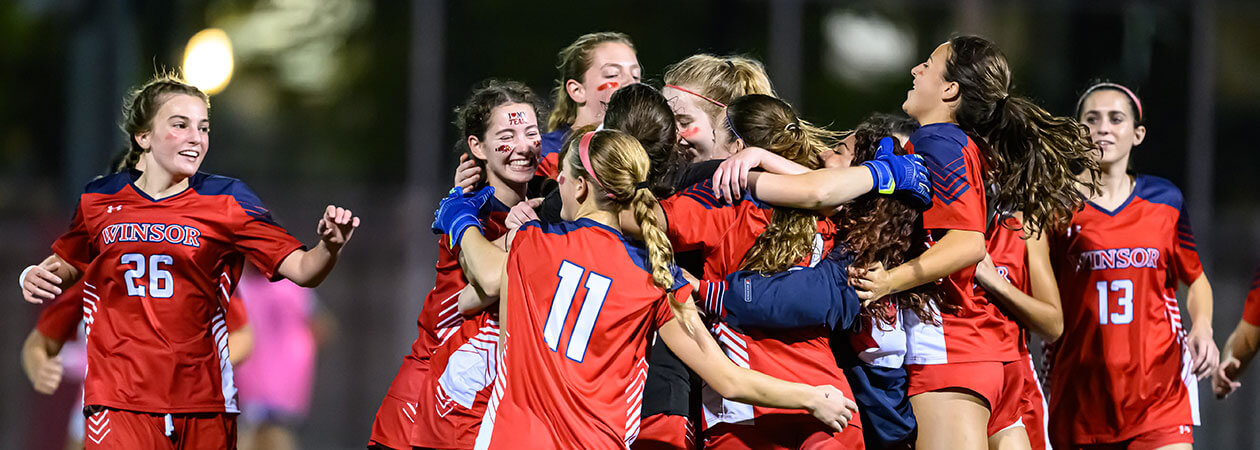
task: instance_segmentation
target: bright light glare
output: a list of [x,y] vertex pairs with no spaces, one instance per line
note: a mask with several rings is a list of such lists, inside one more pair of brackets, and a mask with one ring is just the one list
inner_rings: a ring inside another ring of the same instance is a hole
[[189,83],[203,91],[208,95],[215,95],[224,89],[230,81],[233,69],[233,56],[231,43],[225,32],[219,29],[211,28],[199,32],[190,39],[187,45],[183,62],[183,73],[185,78]]

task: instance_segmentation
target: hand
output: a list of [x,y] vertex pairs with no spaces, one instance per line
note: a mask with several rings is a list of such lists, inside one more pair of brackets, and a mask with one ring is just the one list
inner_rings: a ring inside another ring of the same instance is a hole
[[55,392],[61,381],[64,369],[59,356],[55,356],[46,360],[41,364],[33,369],[33,372],[27,374],[35,390],[41,394],[50,395]]
[[510,210],[505,219],[505,225],[510,229],[515,229],[527,222],[540,219],[534,210],[543,202],[544,198],[537,198],[535,199],[529,199],[516,204]]
[[885,270],[881,262],[864,268],[849,267],[850,285],[854,287],[859,298],[865,306],[891,293],[891,280],[889,272]]
[[332,205],[328,205],[323,216],[317,224],[317,233],[322,241],[331,251],[336,252],[349,241],[354,231],[360,224],[360,219],[354,215],[351,210]]
[[843,431],[858,409],[854,401],[844,396],[842,392],[830,385],[813,386],[816,396],[807,408],[815,418],[838,431]]
[[466,152],[460,156],[460,163],[456,170],[454,177],[454,185],[459,188],[465,193],[470,192],[480,180],[482,170],[475,159],[471,158]]
[[1213,373],[1213,381],[1212,385],[1214,393],[1218,399],[1223,399],[1242,385],[1238,380],[1241,363],[1238,359],[1231,356],[1221,362]]
[[718,197],[729,203],[742,196],[742,191],[747,188],[747,175],[750,170],[760,166],[763,158],[768,152],[762,148],[750,147],[736,153],[728,158],[719,165],[712,178],[712,184]]
[[25,272],[21,282],[23,298],[29,303],[40,304],[46,301],[50,301],[63,292],[59,286],[64,281],[53,272],[61,268],[61,262],[56,261],[30,266]]
[[1003,279],[992,260],[991,256],[986,253],[985,257],[976,265],[975,278],[978,284],[987,290],[991,290],[997,285],[997,281]]
[[1212,333],[1210,328],[1195,326],[1189,334],[1188,348],[1190,352],[1193,371],[1197,376],[1198,379],[1202,379],[1212,374],[1215,369],[1220,357],[1219,350],[1212,337]]
[[931,205],[931,193],[927,169],[922,163],[922,155],[897,155],[892,152],[896,144],[891,138],[886,137],[880,140],[880,147],[877,151],[874,159],[861,163],[871,171],[874,181],[875,189],[881,194],[887,194],[902,193],[908,195],[916,207],[925,208]]
[[459,244],[464,232],[472,226],[482,231],[479,215],[480,209],[494,192],[494,187],[488,186],[471,194],[463,194],[460,188],[452,188],[448,196],[442,200],[437,211],[435,211],[435,219],[432,225],[432,229],[435,234],[445,234],[450,237],[449,244],[452,247]]

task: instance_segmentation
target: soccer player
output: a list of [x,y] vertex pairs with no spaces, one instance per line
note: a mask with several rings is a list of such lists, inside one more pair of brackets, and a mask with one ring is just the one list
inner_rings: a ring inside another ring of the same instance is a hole
[[[922,253],[923,231],[916,223],[919,215],[915,208],[924,206],[923,200],[867,193],[848,203],[833,218],[837,226],[836,249],[814,268],[798,268],[773,274],[750,271],[737,271],[715,286],[706,280],[699,282],[705,310],[735,328],[792,328],[826,326],[832,330],[830,344],[837,364],[843,368],[861,410],[863,441],[870,448],[904,448],[913,443],[915,422],[906,393],[907,375],[903,367],[906,338],[899,315],[908,314],[931,317],[930,301],[941,293],[931,284],[863,305],[848,282],[848,266],[864,266],[876,261],[889,265],[898,264]],[[877,114],[862,123],[846,139],[832,160],[833,168],[873,160],[895,151],[890,135],[905,139],[918,125],[911,121]],[[743,150],[722,165],[736,165],[749,150]]]
[[[1168,180],[1129,172],[1131,152],[1146,136],[1140,99],[1124,86],[1102,82],[1087,89],[1078,100],[1077,115],[1089,129],[1092,142],[1102,151],[1098,158],[1101,174],[1082,173],[1083,183],[1097,182],[1100,192],[1081,192],[1090,200],[1085,208],[1074,215],[1066,231],[1050,235],[1050,252],[1062,300],[1064,331],[1056,346],[1050,377],[1049,416],[1052,442],[1056,448],[1079,448],[1100,444],[1129,449],[1190,449],[1193,441],[1193,426],[1198,424],[1196,377],[1211,375],[1219,356],[1211,328],[1212,292],[1195,248],[1194,237],[1181,192]],[[1186,336],[1175,291],[1179,283],[1189,284],[1187,306],[1194,326]]]
[[734,137],[729,134],[725,125],[725,109],[727,104],[742,96],[752,94],[775,95],[763,65],[759,61],[739,56],[718,57],[706,54],[698,54],[689,57],[667,68],[664,77],[665,86],[662,90],[675,114],[680,144],[693,163],[725,158],[736,152]]
[[53,255],[22,272],[23,297],[34,304],[51,299],[82,277],[85,297],[100,298],[86,305],[89,370],[85,380],[85,403],[90,422],[110,422],[99,441],[88,439],[87,448],[234,448],[236,439],[236,392],[227,350],[222,290],[230,291],[240,272],[223,273],[247,257],[268,277],[284,276],[302,285],[316,286],[327,276],[360,220],[349,210],[329,205],[316,225],[320,243],[308,251],[274,221],[253,192],[238,180],[197,172],[209,148],[208,96],[174,77],[160,76],[134,91],[124,103],[123,123],[132,151],[145,160],[145,172],[127,171],[91,181],[81,196],[72,225],[52,246]]
[[1018,409],[1013,422],[1008,411],[992,414],[988,427],[990,448],[1024,448],[1022,443],[1027,441],[1033,450],[1044,450],[1049,447],[1048,427],[1045,397],[1035,370],[1027,342],[1027,334],[1030,329],[1039,334],[1045,343],[1055,342],[1062,333],[1063,318],[1057,286],[1050,260],[1046,233],[1032,239],[1024,234],[1018,213],[1000,223],[996,217],[986,231],[986,257],[976,267],[976,281],[984,290],[986,297],[1003,308],[1020,326],[1018,345],[1020,364],[1004,364],[1003,398],[1020,398],[1018,403],[1004,402],[1001,407]]
[[1243,315],[1237,326],[1228,339],[1219,365],[1213,375],[1213,389],[1218,398],[1223,398],[1241,386],[1240,378],[1260,347],[1260,268],[1257,268],[1256,274],[1252,281],[1249,293],[1245,301]]
[[634,45],[629,36],[616,32],[597,32],[583,35],[559,52],[557,67],[560,76],[553,91],[554,107],[548,119],[547,132],[543,135],[541,153],[542,160],[538,167],[538,174],[553,179],[558,175],[558,155],[561,146],[571,130],[601,123],[610,97],[618,89],[641,81],[641,70]]
[[[680,251],[700,250],[704,256],[704,279],[718,280],[742,268],[768,273],[780,272],[798,264],[814,265],[830,251],[835,232],[835,224],[811,211],[772,207],[746,197],[732,204],[719,203],[708,181],[686,189],[660,203],[668,222],[668,233],[672,245]],[[828,330],[823,326],[773,330],[746,329],[738,331],[720,322],[713,329],[723,349],[738,365],[787,380],[811,384],[832,384],[851,396],[843,371],[832,361]],[[706,390],[703,400],[705,448],[761,447],[780,442],[792,447],[830,444],[856,448],[862,445],[860,425],[839,433],[819,426],[815,421],[796,412],[765,408],[721,399]],[[819,168],[821,152],[830,147],[825,141],[834,135],[800,120],[788,104],[768,95],[753,94],[738,98],[725,107],[722,123],[740,146],[758,146],[793,163],[803,171]]]
[[[375,419],[369,445],[395,449],[408,449],[412,446],[443,448],[471,448],[488,394],[486,387],[493,372],[483,366],[492,360],[455,358],[456,366],[448,368],[446,364],[454,351],[477,337],[481,328],[488,327],[490,334],[497,334],[496,319],[485,317],[470,321],[481,325],[469,327],[457,307],[458,294],[476,274],[461,266],[461,248],[446,235],[438,238],[439,253],[434,287],[427,295],[417,320],[418,335],[383,400]],[[485,235],[495,240],[506,232],[502,222],[509,208],[524,198],[525,190],[539,163],[540,133],[535,94],[520,82],[490,80],[479,86],[455,112],[457,127],[461,137],[458,147],[487,172],[485,183],[496,188],[494,194],[479,213]],[[484,378],[456,380],[463,385],[457,394],[452,389],[450,378],[460,376],[453,371],[461,370],[474,375],[479,367]],[[483,337],[484,346],[470,355],[491,358],[497,338]],[[440,357],[434,354],[445,342],[449,349]],[[445,389],[438,389],[439,376],[448,380]],[[442,360],[436,366],[433,357]]]
[[[809,386],[781,381],[733,365],[707,333],[688,298],[688,286],[673,264],[671,247],[652,210],[656,199],[646,186],[648,158],[636,140],[619,131],[605,130],[581,135],[562,152],[560,183],[565,218],[573,221],[552,225],[531,222],[508,234],[506,253],[470,229],[477,228],[474,212],[488,192],[465,198],[454,191],[438,211],[435,227],[458,239],[469,261],[485,270],[498,270],[501,277],[479,287],[489,297],[500,297],[501,343],[494,393],[477,441],[477,448],[623,448],[633,441],[640,420],[639,402],[647,363],[645,357],[651,331],[659,329],[659,338],[722,395],[767,406],[810,410],[821,422],[840,431],[852,416],[855,406],[833,386]],[[646,241],[646,248],[621,236],[619,212],[631,208]]]
[[[1019,398],[1003,397],[1004,364],[1019,364],[1018,327],[995,306],[973,289],[975,266],[985,255],[986,206],[991,203],[1001,218],[1022,210],[1027,231],[1034,234],[1061,224],[1081,202],[1071,168],[1091,163],[1089,141],[1073,119],[1052,116],[1030,100],[1010,94],[1011,74],[1004,54],[992,43],[976,36],[959,36],[939,45],[926,61],[911,69],[913,83],[902,108],[923,126],[909,139],[909,150],[922,155],[932,176],[933,204],[923,215],[923,226],[930,231],[931,247],[919,257],[895,268],[857,269],[853,282],[862,299],[875,299],[942,278],[945,301],[939,304],[941,321],[921,321],[907,315],[909,392],[919,426],[918,449],[987,449],[988,425],[994,413],[1018,410],[1000,406],[1005,402],[1018,402]],[[999,188],[988,197],[983,188],[991,183]]]

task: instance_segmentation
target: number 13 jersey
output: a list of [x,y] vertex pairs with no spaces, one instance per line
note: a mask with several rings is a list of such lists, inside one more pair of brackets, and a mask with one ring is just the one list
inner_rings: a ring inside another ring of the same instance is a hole
[[52,245],[53,252],[83,272],[88,359],[84,404],[153,413],[237,412],[236,390],[228,357],[225,306],[247,255],[265,277],[274,279],[279,263],[302,244],[275,223],[254,193],[239,180],[201,173],[190,177],[187,190],[156,201],[132,185],[139,172],[125,172],[100,178],[88,184],[81,196],[71,228]]
[[1113,212],[1090,203],[1077,213],[1066,230],[1050,238],[1051,256],[1061,295],[1065,328],[1056,348],[1051,374],[1050,421],[1051,434],[1078,444],[1118,442],[1157,429],[1197,423],[1197,387],[1186,363],[1181,316],[1175,295],[1179,280],[1189,285],[1203,274],[1180,190],[1165,179],[1139,175],[1131,197]]

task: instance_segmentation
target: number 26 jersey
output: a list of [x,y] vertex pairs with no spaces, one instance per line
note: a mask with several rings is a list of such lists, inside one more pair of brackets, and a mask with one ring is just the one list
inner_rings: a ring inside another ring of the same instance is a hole
[[1077,444],[1116,442],[1156,429],[1197,423],[1194,407],[1194,377],[1185,373],[1181,317],[1175,294],[1179,281],[1190,285],[1203,274],[1180,190],[1162,178],[1139,175],[1132,196],[1112,212],[1091,203],[1075,215],[1067,229],[1050,238],[1052,260],[1062,300],[1065,329],[1057,345],[1051,373],[1050,424],[1053,435],[1068,437]]
[[52,245],[53,252],[83,272],[88,359],[84,404],[155,413],[238,412],[235,386],[228,357],[225,315],[227,299],[239,278],[243,260],[248,257],[266,278],[274,278],[280,261],[302,245],[272,220],[270,213],[244,183],[230,178],[200,173],[191,176],[186,190],[159,200],[152,199],[132,184],[139,173],[132,171],[103,177],[89,183],[81,196],[71,228]]

